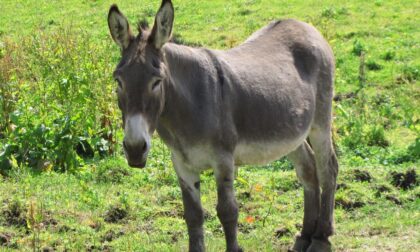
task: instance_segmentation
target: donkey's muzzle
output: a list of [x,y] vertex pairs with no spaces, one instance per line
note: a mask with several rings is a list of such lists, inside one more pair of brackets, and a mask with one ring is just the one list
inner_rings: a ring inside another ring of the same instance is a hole
[[148,152],[149,152],[149,145],[146,140],[141,142],[134,144],[136,145],[129,144],[125,141],[123,141],[123,146],[126,158],[128,163],[130,167],[139,168],[144,168],[146,164]]

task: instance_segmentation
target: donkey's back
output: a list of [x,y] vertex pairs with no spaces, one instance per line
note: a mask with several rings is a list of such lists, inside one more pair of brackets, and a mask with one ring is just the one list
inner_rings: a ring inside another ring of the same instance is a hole
[[225,86],[223,91],[229,102],[224,102],[223,117],[230,114],[234,133],[237,138],[237,144],[235,148],[235,164],[249,164],[264,163],[277,159],[295,149],[304,142],[315,121],[330,122],[330,111],[332,95],[332,82],[334,65],[333,54],[328,44],[315,28],[305,23],[294,20],[285,20],[273,22],[250,37],[244,44],[227,51],[216,53],[220,61],[215,64],[221,64],[227,74],[224,78]]

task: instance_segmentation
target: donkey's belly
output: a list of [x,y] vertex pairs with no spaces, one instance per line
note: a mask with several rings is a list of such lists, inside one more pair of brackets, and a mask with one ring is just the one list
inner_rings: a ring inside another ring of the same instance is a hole
[[288,154],[296,149],[300,145],[301,145],[306,138],[307,134],[305,134],[297,138],[292,140],[282,141],[281,140],[277,141],[255,142],[244,142],[240,143],[236,146],[234,154],[235,160],[235,165],[252,165],[265,164],[278,159]]

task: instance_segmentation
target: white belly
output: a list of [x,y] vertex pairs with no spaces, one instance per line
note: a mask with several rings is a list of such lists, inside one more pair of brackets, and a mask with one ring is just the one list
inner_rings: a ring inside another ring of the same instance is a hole
[[236,147],[234,154],[235,160],[235,165],[253,165],[266,164],[270,162],[274,161],[288,154],[296,149],[306,139],[306,135],[293,141],[263,142],[247,142],[239,143]]
[[[256,142],[241,142],[237,144],[234,152],[235,166],[246,165],[252,165],[265,164],[277,160],[295,150],[300,145],[301,145],[306,138],[307,134],[304,134],[299,138],[289,141]],[[185,169],[192,171],[199,172],[216,166],[218,158],[216,155],[217,151],[208,145],[208,146],[203,145],[201,146],[195,146],[184,149],[183,154],[175,150],[172,150],[175,155],[182,158],[178,159],[179,166]]]

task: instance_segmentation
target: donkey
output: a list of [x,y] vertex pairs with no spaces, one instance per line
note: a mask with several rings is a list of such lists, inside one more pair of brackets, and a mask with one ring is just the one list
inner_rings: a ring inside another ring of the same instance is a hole
[[155,129],[171,151],[173,164],[179,180],[184,206],[184,213],[189,235],[189,251],[204,251],[203,212],[200,200],[200,172],[213,168],[217,187],[218,202],[216,209],[224,231],[227,251],[242,251],[237,240],[238,209],[233,186],[236,166],[247,164],[261,164],[287,156],[295,166],[297,175],[304,188],[304,210],[303,227],[294,244],[292,251],[331,251],[332,247],[329,238],[333,232],[333,220],[334,198],[338,165],[332,144],[331,128],[334,66],[333,51],[316,29],[305,23],[294,20],[275,21],[258,31],[238,47],[225,51],[189,47],[172,43],[170,39],[174,21],[174,9],[171,0],[163,0],[155,18],[153,28],[149,29],[144,23],[140,25],[138,35],[134,37],[127,20],[115,4],[110,7],[108,18],[108,25],[113,39],[121,49],[122,58],[113,74],[118,86],[118,104],[122,114],[124,134],[123,146],[128,164],[133,167],[144,168],[151,145],[151,136]]

